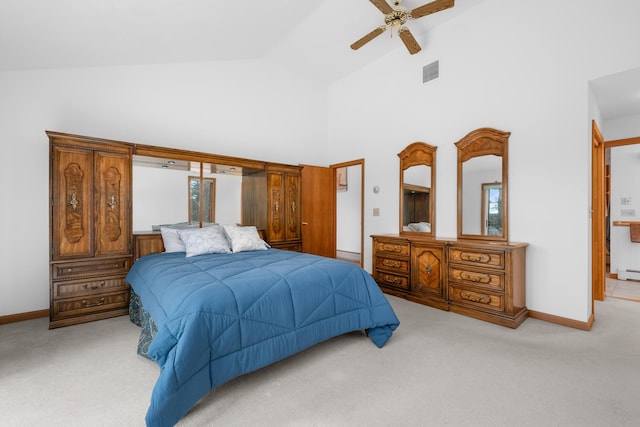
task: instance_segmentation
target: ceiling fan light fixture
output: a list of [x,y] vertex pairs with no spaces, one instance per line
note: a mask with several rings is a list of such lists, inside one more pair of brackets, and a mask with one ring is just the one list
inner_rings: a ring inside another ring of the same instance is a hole
[[409,52],[413,55],[421,50],[419,45],[409,30],[404,25],[407,21],[420,18],[454,6],[454,0],[436,0],[414,9],[410,10],[400,5],[402,0],[393,0],[393,6],[389,5],[386,0],[368,0],[384,14],[384,25],[375,29],[351,45],[352,50],[356,50],[363,46],[381,34],[388,28],[395,29]]

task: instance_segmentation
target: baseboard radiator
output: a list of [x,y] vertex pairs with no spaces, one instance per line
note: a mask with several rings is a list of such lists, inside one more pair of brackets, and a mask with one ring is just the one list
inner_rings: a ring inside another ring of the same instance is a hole
[[640,269],[626,269],[622,268],[618,270],[618,279],[621,280],[629,280],[640,281]]

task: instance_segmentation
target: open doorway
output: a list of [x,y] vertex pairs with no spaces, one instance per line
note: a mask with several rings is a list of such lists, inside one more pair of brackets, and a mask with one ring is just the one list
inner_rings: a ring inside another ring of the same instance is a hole
[[363,266],[363,207],[364,159],[360,159],[330,166],[334,169],[336,189],[336,258],[351,262],[359,266]]
[[592,273],[593,289],[593,300],[604,300],[607,296],[640,302],[640,243],[631,242],[631,224],[636,222],[639,214],[634,206],[634,200],[640,201],[640,188],[636,185],[640,180],[640,137],[617,140],[605,141],[594,121],[593,126],[593,162],[592,167],[593,187]]
[[607,257],[606,267],[605,292],[606,296],[640,302],[640,243],[632,235],[632,227],[638,227],[640,215],[638,202],[640,202],[640,188],[638,184],[640,180],[640,137],[627,139],[605,142],[605,205],[607,210],[606,233],[605,245]]

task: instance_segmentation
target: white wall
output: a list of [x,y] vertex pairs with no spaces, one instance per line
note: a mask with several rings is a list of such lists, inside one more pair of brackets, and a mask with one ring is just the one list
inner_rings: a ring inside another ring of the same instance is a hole
[[0,282],[0,316],[49,308],[48,141],[44,131],[49,130],[256,159],[296,164],[301,163],[327,165],[327,111],[326,88],[292,74],[284,69],[266,61],[236,61],[126,67],[109,67],[0,73],[0,138],[5,156],[1,175],[2,223],[6,231],[0,242],[0,257],[2,264],[2,278]]
[[[353,158],[366,156],[365,188],[380,184],[381,190],[377,195],[365,194],[365,235],[398,232],[398,152],[412,142],[423,141],[437,146],[436,236],[456,237],[456,151],[454,143],[477,127],[491,127],[511,132],[509,151],[509,227],[511,240],[527,242],[527,306],[533,310],[586,322],[591,314],[590,247],[590,113],[588,82],[593,79],[639,66],[636,41],[640,38],[640,28],[635,21],[640,12],[640,3],[621,0],[605,1],[537,1],[487,0],[460,17],[439,27],[420,40],[424,52],[410,57],[402,46],[377,62],[332,85],[329,94],[329,138],[330,162],[339,154]],[[441,77],[426,84],[421,83],[422,66],[439,59]],[[371,268],[371,240],[366,238],[365,267]],[[371,217],[372,207],[380,207],[381,217]]]

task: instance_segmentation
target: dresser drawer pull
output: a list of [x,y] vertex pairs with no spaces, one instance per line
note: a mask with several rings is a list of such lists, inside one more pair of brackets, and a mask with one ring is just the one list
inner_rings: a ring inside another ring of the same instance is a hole
[[460,255],[461,259],[466,261],[477,262],[486,263],[490,261],[490,259],[489,255],[484,254],[470,253],[466,252],[462,252]]
[[491,300],[490,296],[484,295],[473,295],[469,292],[463,292],[460,294],[464,297],[462,298],[473,302],[485,303],[483,304],[488,304],[492,301]]
[[82,300],[82,304],[87,307],[93,307],[100,306],[105,304],[105,299],[103,296],[97,303],[89,304],[90,303],[86,300]]
[[397,277],[394,277],[386,275],[382,277],[386,282],[396,284],[400,284],[402,281],[403,280]]
[[485,274],[474,274],[467,272],[462,272],[461,274],[461,278],[475,283],[489,283],[490,281],[490,276]]
[[402,267],[402,263],[398,261],[394,261],[386,259],[384,259],[382,263],[383,265],[387,267],[400,268]]
[[399,245],[395,245],[385,244],[384,246],[383,244],[383,249],[386,251],[392,252],[401,253],[403,247]]
[[89,286],[89,284],[84,284],[83,287],[84,289],[88,289],[95,290],[105,286],[105,282],[104,281],[97,285]]

